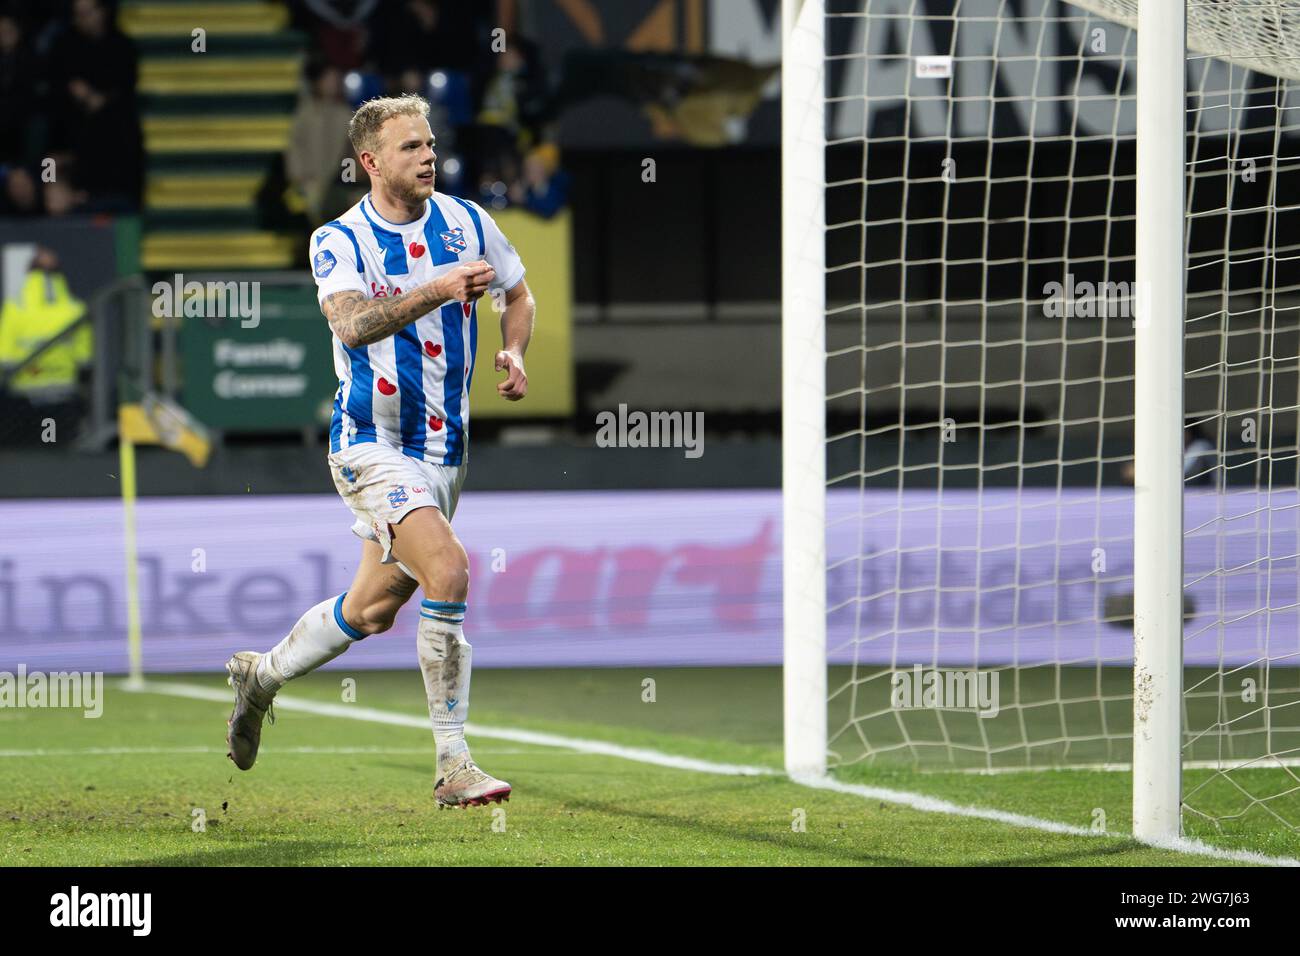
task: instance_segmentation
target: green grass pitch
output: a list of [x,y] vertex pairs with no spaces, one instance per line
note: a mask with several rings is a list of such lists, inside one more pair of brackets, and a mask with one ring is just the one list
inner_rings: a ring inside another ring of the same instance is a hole
[[[1148,848],[1123,837],[1055,834],[987,820],[926,812],[893,803],[799,786],[779,776],[729,776],[469,735],[477,762],[516,788],[502,815],[489,808],[438,811],[433,804],[433,743],[428,729],[281,710],[276,725],[266,727],[258,766],[242,774],[226,759],[223,737],[230,704],[125,690],[108,677],[103,717],[85,720],[77,710],[0,709],[0,862],[6,865],[974,865],[1206,865],[1221,861]],[[693,669],[640,668],[600,670],[476,670],[470,724],[539,731],[715,761],[781,767],[781,675],[775,668]],[[918,770],[912,763],[857,763],[838,772],[843,780],[937,796],[959,804],[1021,813],[1086,828],[1100,807],[1113,834],[1129,829],[1129,774],[1114,772],[1058,771],[990,776]],[[295,681],[283,695],[341,705],[343,678],[355,679],[356,706],[423,717],[423,686],[418,672],[349,671],[343,667]],[[1300,856],[1297,834],[1257,815],[1224,831],[1208,825],[1193,834],[1209,842],[1280,856]],[[218,676],[182,677],[196,687],[225,691]],[[642,701],[642,680],[655,679],[655,702]],[[197,808],[207,823],[196,831]]]

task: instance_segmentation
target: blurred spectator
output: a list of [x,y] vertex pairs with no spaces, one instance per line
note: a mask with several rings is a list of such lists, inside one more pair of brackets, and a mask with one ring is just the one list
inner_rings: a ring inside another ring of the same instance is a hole
[[491,151],[484,150],[485,154],[480,164],[479,193],[478,202],[489,210],[498,210],[506,208],[510,201],[510,187],[520,179],[521,166],[517,155],[512,148],[503,148],[498,142]]
[[17,216],[38,214],[42,211],[35,179],[28,168],[18,165],[0,165],[0,209],[0,216]]
[[696,146],[723,146],[743,139],[748,119],[762,99],[762,91],[780,68],[776,66],[759,66],[731,58],[670,53],[634,53],[623,50],[599,50],[573,49],[565,55],[559,87],[549,103],[549,114],[553,119],[570,107],[596,96],[615,96],[640,108],[652,124],[654,135],[664,139],[678,139]]
[[290,184],[301,199],[305,211],[312,223],[330,219],[349,205],[341,195],[341,160],[352,155],[345,132],[352,112],[344,98],[341,72],[332,65],[316,61],[308,64],[306,71],[308,89],[300,99],[294,116],[291,136],[285,154],[286,173]]
[[536,44],[515,32],[505,36],[505,48],[494,58],[494,70],[487,82],[474,136],[482,204],[499,210],[509,204],[526,205],[545,215],[551,215],[560,206],[555,204],[555,198],[567,193],[567,182],[551,182],[559,151],[544,149],[531,157],[530,163],[523,154],[540,141],[548,107],[547,81]]
[[84,411],[78,383],[79,371],[89,363],[93,349],[91,327],[84,325],[61,342],[47,348],[29,362],[30,357],[85,315],[85,304],[71,294],[55,253],[47,248],[39,248],[19,289],[7,296],[0,310],[0,362],[9,395],[16,400],[5,417],[18,427],[18,437],[39,441],[41,420],[52,417],[59,425],[59,435],[70,435]]
[[370,56],[390,81],[411,70],[426,75],[435,70],[461,71],[469,74],[486,72],[482,52],[486,42],[479,36],[481,11],[478,4],[463,2],[446,3],[441,0],[400,0],[384,5],[374,18]]
[[494,58],[493,71],[487,80],[478,121],[483,126],[499,129],[511,139],[521,151],[540,140],[540,128],[548,109],[548,87],[537,44],[518,34],[508,34],[505,38],[505,49]]
[[124,212],[138,208],[141,190],[143,155],[139,118],[135,98],[137,59],[132,42],[116,28],[103,0],[74,0],[72,26],[58,35],[51,48],[49,78],[51,108],[57,120],[53,133],[56,181],[46,187],[46,209],[52,216],[72,211],[97,212]]
[[26,134],[39,113],[37,100],[38,90],[36,56],[16,15],[0,11],[0,128],[6,132],[0,139],[0,164],[26,163],[34,158],[25,141]]
[[570,175],[559,168],[559,149],[554,143],[544,143],[531,151],[524,159],[522,177],[509,186],[508,195],[511,204],[523,207],[544,218],[552,217],[567,203],[570,181]]
[[328,63],[344,71],[359,69],[363,66],[368,34],[366,22],[379,6],[378,0],[302,0],[303,8],[294,7],[295,23],[315,37],[316,45]]
[[35,174],[39,159],[40,143],[38,134],[40,116],[37,59],[17,14],[0,11],[0,129],[5,131],[0,143],[0,215],[27,215],[41,212]]

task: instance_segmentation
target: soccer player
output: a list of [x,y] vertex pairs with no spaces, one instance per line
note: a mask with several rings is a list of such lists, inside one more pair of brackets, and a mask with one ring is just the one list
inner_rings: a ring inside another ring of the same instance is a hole
[[471,758],[464,735],[470,690],[471,647],[462,633],[468,587],[468,556],[450,525],[466,472],[469,385],[474,372],[477,299],[487,291],[501,304],[503,347],[495,356],[496,371],[507,373],[496,389],[505,400],[520,401],[528,391],[523,359],[536,314],[521,260],[491,217],[477,204],[434,191],[435,153],[426,100],[412,94],[363,102],[349,122],[349,137],[372,191],[344,214],[316,230],[310,240],[311,263],[323,312],[333,332],[334,361],[340,384],[334,400],[328,461],[337,490],[357,518],[352,530],[363,539],[361,560],[350,589],[309,609],[282,641],[266,653],[239,652],[226,664],[236,699],[228,730],[229,756],[241,770],[251,769],[257,756],[262,722],[283,684],[330,661],[361,639],[386,631],[418,586],[423,593],[416,640],[436,745],[435,799],[439,807],[483,805],[509,797],[510,785],[483,772]]

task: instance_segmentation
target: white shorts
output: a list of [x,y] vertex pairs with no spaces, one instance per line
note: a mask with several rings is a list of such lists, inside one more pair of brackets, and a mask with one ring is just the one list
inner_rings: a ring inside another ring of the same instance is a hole
[[428,462],[405,455],[400,449],[376,443],[365,443],[349,447],[328,455],[331,474],[338,492],[357,519],[351,529],[360,538],[376,542],[383,550],[382,562],[397,563],[391,554],[392,528],[414,509],[429,506],[438,508],[449,522],[453,517],[468,465],[449,466]]

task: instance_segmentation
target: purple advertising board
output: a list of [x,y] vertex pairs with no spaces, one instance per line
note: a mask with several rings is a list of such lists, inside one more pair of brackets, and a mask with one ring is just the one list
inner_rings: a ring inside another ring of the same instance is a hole
[[[780,664],[782,651],[780,494],[775,491],[470,493],[462,501],[454,523],[471,559],[471,585],[466,630],[479,667]],[[999,489],[981,491],[835,491],[828,498],[828,649],[834,663],[959,665],[1129,663],[1132,655],[1131,630],[1101,621],[1107,600],[1131,592],[1133,497],[1126,489]],[[347,588],[360,551],[349,512],[335,496],[155,498],[137,504],[144,665],[147,671],[218,671],[233,650],[269,648],[308,606]],[[122,508],[112,499],[0,502],[0,669],[125,671],[127,662]],[[1186,625],[1185,659],[1188,664],[1246,663],[1265,657],[1291,667],[1300,662],[1300,626],[1297,622],[1297,493],[1187,494],[1186,580],[1197,611]],[[410,604],[391,631],[360,642],[346,657],[347,667],[415,667],[416,604]]]

